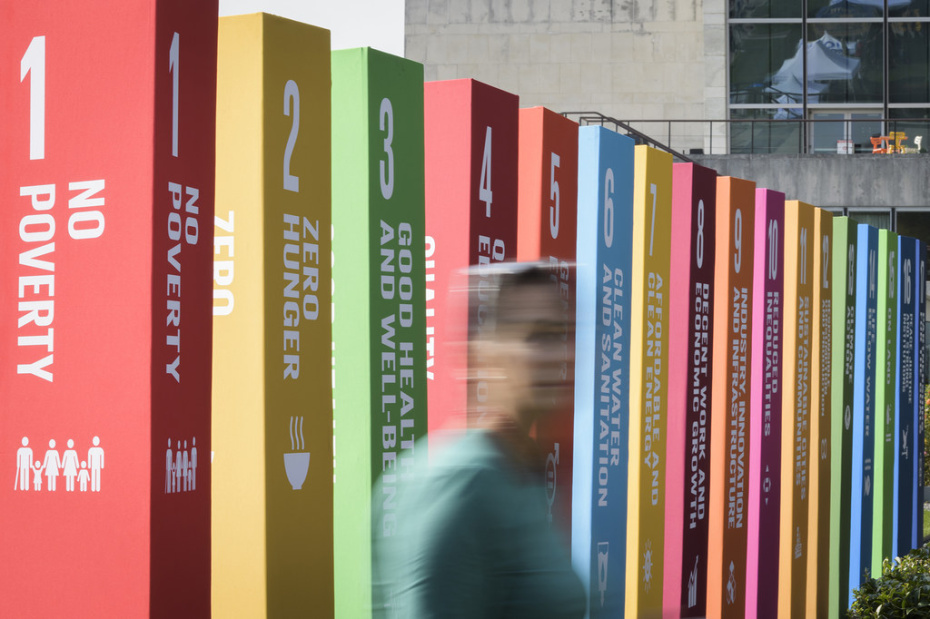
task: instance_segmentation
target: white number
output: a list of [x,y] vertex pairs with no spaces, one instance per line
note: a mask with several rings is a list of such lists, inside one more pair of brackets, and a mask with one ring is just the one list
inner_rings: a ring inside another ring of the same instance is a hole
[[701,199],[698,204],[698,226],[696,242],[696,247],[697,267],[701,269],[703,265],[704,243],[704,234],[705,212],[705,208],[703,200]]
[[653,254],[654,238],[655,220],[657,197],[657,188],[655,183],[650,184],[650,192],[652,196],[652,210],[651,225],[650,236],[649,255],[652,256]]
[[21,82],[25,79],[26,75],[30,75],[30,160],[37,160],[44,159],[45,143],[45,36],[38,36],[33,38],[21,60]]
[[612,198],[615,186],[615,180],[612,168],[607,168],[605,175],[604,216],[604,227],[603,231],[606,248],[611,248],[613,239],[614,229],[614,206]]
[[912,264],[910,259],[906,259],[904,263],[903,275],[904,303],[911,304],[912,295],[911,286],[912,286],[911,277]]
[[179,104],[179,33],[175,32],[172,41],[169,52],[169,71],[172,75],[172,156],[178,157],[178,126]]
[[801,285],[806,285],[807,281],[807,246],[808,230],[805,228],[801,228],[799,237],[800,261],[799,259],[800,273],[800,281]]
[[769,279],[772,280],[776,279],[778,272],[778,224],[777,220],[770,220],[768,229],[769,253],[768,259],[769,265]]
[[876,261],[876,252],[873,250],[869,250],[869,296],[870,298],[874,297],[875,293],[875,289]]
[[492,195],[491,186],[491,161],[492,139],[492,127],[487,126],[486,131],[486,135],[479,182],[479,201],[485,202],[486,206],[486,218],[491,216]]
[[740,273],[741,261],[741,248],[742,226],[742,220],[741,209],[737,209],[735,212],[734,227],[734,243],[736,252],[734,268],[736,273]]
[[293,112],[291,128],[285,150],[284,156],[283,179],[283,186],[285,190],[293,192],[299,192],[299,177],[290,173],[291,161],[292,156],[299,129],[300,111],[300,107],[299,88],[294,80],[290,80],[285,84],[284,97],[284,115],[291,116],[291,103],[293,100]]
[[391,198],[393,194],[394,178],[394,161],[392,148],[393,130],[393,112],[391,100],[385,97],[381,102],[379,114],[379,130],[386,131],[387,135],[383,141],[383,146],[387,161],[380,161],[380,185],[383,198],[387,200]]
[[824,234],[822,244],[822,289],[829,289],[829,280],[828,276],[829,262],[829,253],[830,237],[825,235]]
[[558,238],[560,214],[560,198],[559,185],[555,178],[555,171],[560,165],[560,156],[552,151],[550,162],[550,199],[555,202],[550,208],[550,234],[553,239]]

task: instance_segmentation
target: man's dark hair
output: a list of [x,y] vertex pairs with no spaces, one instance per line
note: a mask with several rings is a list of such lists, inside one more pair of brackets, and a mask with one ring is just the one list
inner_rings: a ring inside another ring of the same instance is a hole
[[498,326],[512,321],[514,310],[518,310],[524,302],[522,292],[537,286],[557,286],[558,276],[556,269],[544,262],[505,262],[471,267],[468,271],[469,286],[470,321],[473,327],[485,334],[497,332]]

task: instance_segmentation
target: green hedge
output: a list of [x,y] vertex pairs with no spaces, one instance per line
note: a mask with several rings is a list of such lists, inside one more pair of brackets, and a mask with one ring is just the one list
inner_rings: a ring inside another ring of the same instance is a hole
[[[930,458],[926,457],[930,454],[930,432],[925,432],[924,439],[924,484],[927,485],[930,481]],[[930,384],[928,384],[925,391],[924,406],[924,419],[930,422]]]
[[884,559],[881,577],[870,579],[854,592],[855,600],[849,612],[849,616],[855,618],[911,618],[930,617],[930,544],[892,562],[888,559]]

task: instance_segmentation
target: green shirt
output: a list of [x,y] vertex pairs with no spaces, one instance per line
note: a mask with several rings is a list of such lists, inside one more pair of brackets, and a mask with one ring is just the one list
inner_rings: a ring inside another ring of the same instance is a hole
[[[374,617],[411,618],[453,617],[510,618],[583,617],[585,612],[584,591],[558,533],[550,526],[543,484],[543,470],[523,467],[508,455],[504,439],[485,431],[473,431],[435,458],[427,471],[417,471],[402,486],[398,500],[396,529],[394,536],[374,540]],[[375,488],[375,506],[379,505],[380,482]]]

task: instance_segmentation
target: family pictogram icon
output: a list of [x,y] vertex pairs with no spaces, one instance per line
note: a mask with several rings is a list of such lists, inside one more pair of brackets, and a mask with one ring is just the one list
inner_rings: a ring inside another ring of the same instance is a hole
[[101,471],[104,467],[104,452],[98,436],[94,436],[85,460],[80,460],[73,439],[67,439],[67,449],[60,455],[54,439],[49,440],[47,449],[42,460],[34,459],[34,451],[29,445],[29,438],[24,436],[21,441],[22,445],[17,451],[16,458],[17,469],[13,490],[30,491],[30,473],[32,478],[32,491],[41,491],[43,484],[43,474],[46,479],[46,490],[53,492],[57,490],[57,481],[59,476],[65,477],[65,491],[70,492],[75,491],[75,481],[79,482],[80,492],[86,492],[90,481],[90,492],[97,492],[101,491]]

